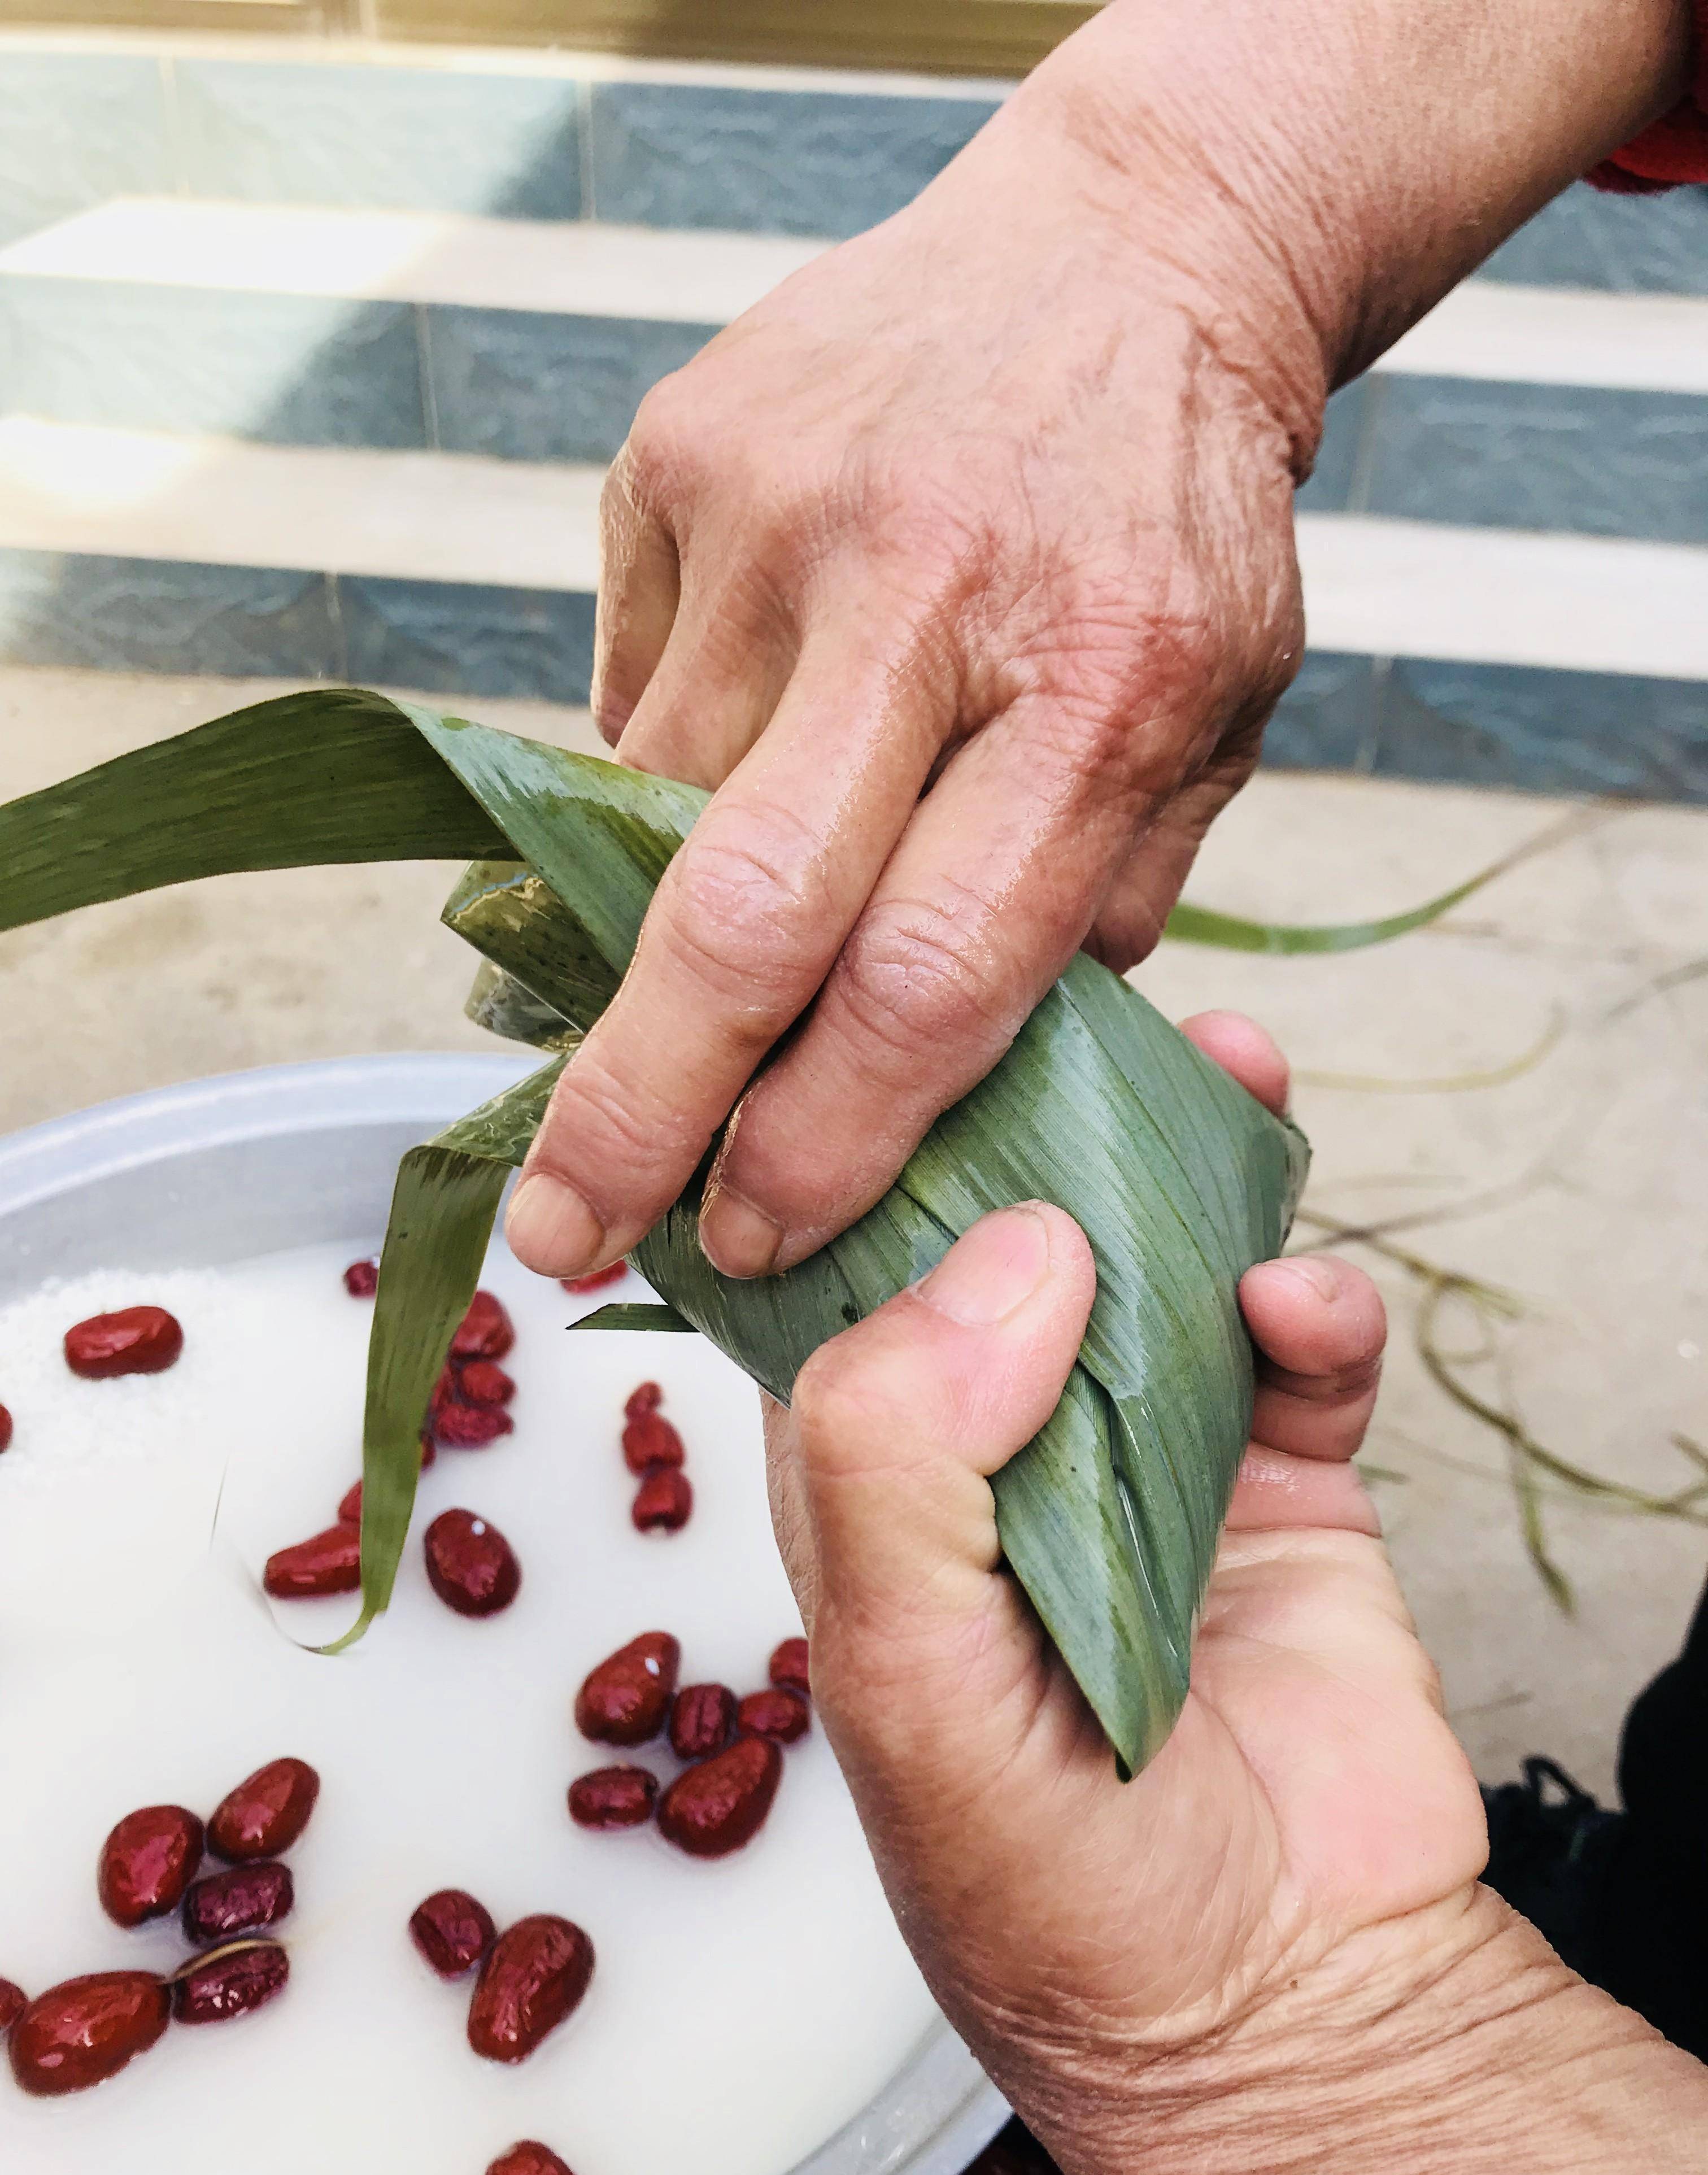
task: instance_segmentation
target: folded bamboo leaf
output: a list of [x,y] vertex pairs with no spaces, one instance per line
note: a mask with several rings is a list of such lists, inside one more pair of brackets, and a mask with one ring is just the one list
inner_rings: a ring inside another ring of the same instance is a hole
[[694,1325],[670,1305],[637,1303],[613,1303],[599,1309],[569,1326],[575,1331],[652,1332],[697,1334]]
[[[1126,1766],[1136,1770],[1161,1744],[1184,1696],[1191,1628],[1249,1424],[1253,1372],[1234,1294],[1242,1269],[1280,1245],[1304,1169],[1304,1147],[1106,970],[1082,957],[1052,990],[987,1081],[940,1120],[886,1198],[835,1243],[784,1276],[747,1283],[718,1277],[698,1249],[696,1183],[634,1256],[662,1298],[780,1397],[811,1350],[924,1272],[986,1209],[1038,1195],[1060,1201],[1085,1225],[1098,1261],[1100,1291],[1078,1363],[1055,1414],[995,1483],[1003,1547]],[[595,1020],[626,968],[654,885],[706,799],[697,790],[374,697],[343,692],[260,706],[0,811],[0,925],[222,869],[450,851],[473,857],[446,917],[484,956],[483,1002],[533,1040],[567,1044]],[[477,1275],[507,1174],[526,1153],[563,1056],[404,1158],[382,1266],[370,1357],[360,1632],[388,1603],[414,1501],[421,1413]]]

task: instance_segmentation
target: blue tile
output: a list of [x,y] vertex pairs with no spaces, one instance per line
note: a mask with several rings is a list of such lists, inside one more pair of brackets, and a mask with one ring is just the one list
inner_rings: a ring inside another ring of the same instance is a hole
[[1379,663],[1368,656],[1309,652],[1293,683],[1282,696],[1265,732],[1262,757],[1265,765],[1277,769],[1367,769],[1374,756]]
[[88,555],[0,550],[0,659],[15,664],[307,680],[339,676],[342,664],[328,578],[321,573]]
[[340,575],[337,585],[344,639],[345,670],[353,681],[463,695],[529,697],[569,703],[587,702],[592,667],[594,599],[587,594]]
[[614,455],[626,437],[639,402],[656,380],[686,363],[718,329],[712,326],[436,306],[426,312],[426,347],[438,443],[442,449],[530,460],[606,460]]
[[151,57],[10,52],[0,53],[0,242],[7,241],[117,195],[160,195],[176,189],[160,62]]
[[282,442],[418,448],[426,443],[415,309],[409,305],[19,276],[0,279],[0,379],[15,410],[58,420],[127,427],[220,432]]
[[573,220],[581,211],[577,85],[560,77],[457,73],[410,67],[181,60],[175,68],[187,182],[192,193],[258,202],[333,204],[487,214],[527,219]]
[[1380,774],[1563,794],[1608,794],[1649,800],[1708,803],[1708,683],[1500,665],[1403,659],[1395,661],[1384,689],[1375,770]]
[[862,231],[908,203],[973,136],[996,106],[984,100],[756,90],[628,82],[596,84],[593,91],[593,214],[602,220],[657,225],[843,236]]
[[1380,413],[1372,427],[1372,466],[1367,508],[1373,513],[1457,523],[1635,537],[1692,543],[1708,542],[1708,398],[1592,388],[1489,383],[1392,374],[1382,381]]
[[1369,379],[1359,378],[1335,393],[1326,404],[1322,442],[1312,475],[1295,495],[1295,507],[1301,512],[1338,512],[1348,509],[1358,477],[1358,464],[1372,388]]
[[1708,187],[1687,187],[1645,198],[1611,195],[1577,184],[1555,199],[1494,254],[1478,276],[1515,283],[1628,291],[1708,295]]

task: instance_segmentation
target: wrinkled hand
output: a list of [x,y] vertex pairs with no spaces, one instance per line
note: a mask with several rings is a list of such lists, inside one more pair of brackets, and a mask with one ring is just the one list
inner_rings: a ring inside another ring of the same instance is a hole
[[[1051,1411],[1075,1355],[1094,1289],[1089,1247],[1064,1212],[1037,1205],[989,1216],[918,1286],[819,1351],[800,1375],[792,1412],[770,1411],[773,1508],[811,1640],[814,1691],[902,1926],[945,2009],[1017,2107],[1068,2168],[1126,2167],[1117,2149],[1138,2064],[1236,2035],[1287,1991],[1337,1974],[1382,1984],[1396,1930],[1455,1915],[1472,1890],[1487,1846],[1479,1797],[1379,1542],[1374,1511],[1351,1465],[1373,1407],[1384,1337],[1383,1308],[1369,1280],[1345,1263],[1301,1256],[1251,1270],[1240,1297],[1261,1359],[1253,1433],[1204,1610],[1185,1712],[1151,1768],[1124,1787],[1098,1728],[999,1557],[990,1475],[1028,1440]],[[1207,1015],[1185,1031],[1275,1108],[1284,1095],[1285,1067],[1261,1032],[1228,1015]]]
[[594,704],[623,761],[718,789],[659,888],[626,983],[562,1080],[510,1212],[512,1245],[543,1273],[581,1274],[626,1252],[679,1195],[739,1101],[702,1213],[706,1250],[729,1273],[754,1275],[800,1261],[878,1198],[935,1115],[985,1073],[1077,946],[1125,968],[1153,944],[1205,827],[1250,768],[1263,722],[1303,647],[1291,492],[1314,457],[1327,388],[1364,366],[1548,196],[1681,94],[1690,36],[1686,0],[1113,0],[1049,58],[911,207],[792,278],[648,397],[606,492]]
[[1178,211],[1164,252],[1142,227],[1157,206],[1074,134],[1048,92],[1027,91],[903,214],[817,261],[746,315],[647,399],[605,492],[595,712],[626,763],[720,789],[661,883],[626,984],[571,1066],[531,1156],[508,1227],[516,1252],[543,1273],[577,1274],[626,1251],[678,1195],[746,1090],[702,1218],[706,1250],[728,1272],[753,1276],[803,1259],[879,1198],[935,1116],[983,1077],[1081,945],[1125,968],[1152,947],[1206,827],[1255,762],[1262,723],[1302,648],[1291,491],[1315,442],[1324,390],[1320,355],[1305,356],[1299,306],[1250,236],[1236,247],[1200,209]]

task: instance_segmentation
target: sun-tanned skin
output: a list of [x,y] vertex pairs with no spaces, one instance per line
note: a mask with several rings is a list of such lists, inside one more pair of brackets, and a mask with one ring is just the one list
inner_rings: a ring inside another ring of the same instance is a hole
[[[1152,1766],[1124,1787],[1095,1723],[999,1559],[990,1474],[1028,1440],[1051,1409],[1075,1355],[1093,1288],[1087,1242],[1061,1211],[1034,1205],[987,1218],[922,1284],[819,1352],[800,1376],[791,1413],[769,1413],[773,1516],[811,1640],[812,1688],[903,1930],[947,2014],[1069,2175],[1667,2175],[1708,2165],[1708,2071],[1564,1966],[1537,1934],[1478,1879],[1487,1851],[1481,1801],[1391,1571],[1370,1503],[1351,1464],[1374,1403],[1385,1326],[1375,1287],[1347,1263],[1304,1256],[1253,1269],[1240,1295],[1262,1362],[1252,1439],[1205,1608],[1185,1712]],[[1278,1101],[1285,1069],[1250,1023],[1211,1014],[1186,1030],[1266,1100]]]
[[543,1273],[581,1274],[625,1251],[673,1200],[779,1038],[812,1010],[748,1095],[703,1214],[707,1250],[730,1273],[756,1274],[810,1254],[879,1196],[935,1115],[984,1074],[1078,946],[1125,968],[1150,948],[1206,826],[1250,769],[1267,710],[1299,664],[1302,637],[1291,494],[1315,455],[1326,392],[1372,360],[1541,203],[1678,95],[1687,64],[1689,0],[1116,0],[1054,55],[910,208],[812,264],[738,321],[646,400],[606,492],[595,707],[622,760],[719,789],[659,888],[631,975],[564,1077],[510,1215],[512,1244]]

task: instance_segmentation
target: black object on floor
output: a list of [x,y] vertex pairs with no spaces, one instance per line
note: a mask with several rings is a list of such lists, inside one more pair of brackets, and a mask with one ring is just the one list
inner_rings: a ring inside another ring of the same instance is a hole
[[1708,1586],[1705,1587],[1682,1651],[1633,1702],[1622,1732],[1618,1775],[1623,1811],[1603,1809],[1551,1760],[1524,1761],[1524,1782],[1483,1791],[1492,1847],[1486,1881],[1540,1928],[1571,1968],[1642,2015],[1676,2046],[1708,2061]]
[[1017,2118],[1011,2120],[966,2172],[966,2175],[1060,2175],[1056,2165]]

